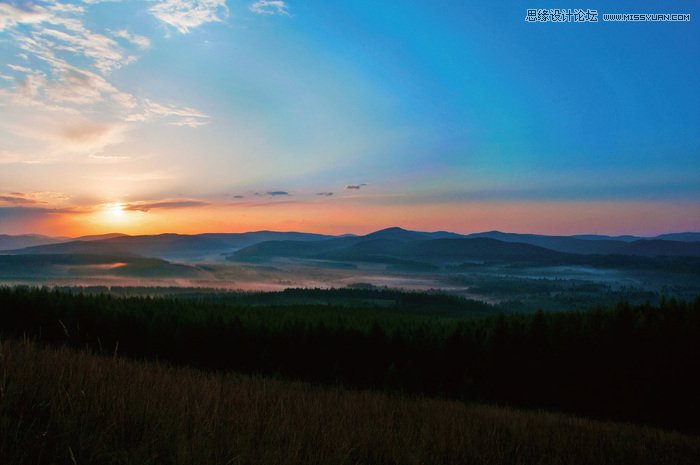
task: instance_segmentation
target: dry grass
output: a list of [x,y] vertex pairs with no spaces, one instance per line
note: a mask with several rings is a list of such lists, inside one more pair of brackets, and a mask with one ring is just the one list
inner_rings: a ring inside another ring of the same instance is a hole
[[0,347],[0,463],[5,464],[267,464],[620,464],[700,464],[700,439],[650,428],[588,420],[551,413],[522,411],[421,398],[405,398],[383,394],[314,387],[306,384],[235,375],[207,374],[191,369],[93,355],[64,348],[43,348],[28,342],[9,341]]

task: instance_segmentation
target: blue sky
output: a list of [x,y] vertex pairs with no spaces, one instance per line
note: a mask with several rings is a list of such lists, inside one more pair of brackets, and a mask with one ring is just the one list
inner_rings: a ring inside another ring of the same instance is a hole
[[[130,231],[197,230],[185,222],[188,216],[225,218],[210,227],[225,230],[289,227],[360,231],[383,225],[382,217],[429,229],[516,229],[537,232],[612,232],[650,233],[700,228],[700,33],[697,2],[511,2],[475,5],[454,1],[372,1],[334,2],[187,0],[0,2],[0,200],[0,232]],[[527,8],[595,8],[602,13],[653,12],[691,13],[691,22],[657,23],[525,23]],[[128,220],[106,221],[103,212],[116,209],[138,212]],[[533,221],[511,220],[518,204],[528,211]],[[352,220],[338,218],[345,207],[355,212]],[[301,216],[310,218],[308,223],[294,223]]]

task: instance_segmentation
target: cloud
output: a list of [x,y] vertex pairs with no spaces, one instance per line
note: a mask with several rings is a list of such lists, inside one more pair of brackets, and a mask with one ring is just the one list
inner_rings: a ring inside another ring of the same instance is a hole
[[18,192],[10,192],[0,193],[0,202],[16,205],[53,204],[52,205],[59,204],[69,199],[66,195],[56,192],[47,191],[43,192],[32,192],[28,193]]
[[134,104],[119,99],[125,98],[117,89],[100,76],[94,73],[67,65],[63,67],[60,71],[55,73],[57,77],[56,82],[46,87],[45,92],[45,96],[50,100],[56,102],[84,105],[102,102],[107,98],[114,98],[117,103],[124,106],[128,106]]
[[257,0],[249,6],[249,10],[253,12],[258,14],[269,15],[282,15],[289,16],[288,7],[284,1],[280,0]]
[[246,197],[242,195],[241,195],[233,195],[233,198],[238,199],[242,199]]
[[80,21],[55,18],[48,22],[57,27],[44,27],[34,32],[34,39],[40,39],[39,43],[49,47],[55,51],[68,52],[90,59],[98,70],[106,74],[127,64],[134,62],[136,58],[127,54],[114,39],[107,36],[89,31]]
[[123,210],[147,212],[153,209],[169,209],[186,208],[199,207],[209,205],[207,202],[192,200],[164,200],[166,201],[146,202],[138,202],[124,205]]
[[318,196],[332,196],[335,194],[332,192],[319,192],[315,194]]
[[112,34],[116,37],[125,39],[126,40],[140,49],[144,50],[150,48],[151,44],[150,40],[147,37],[133,34],[128,31],[124,29],[122,30],[114,31]]
[[13,193],[5,195],[0,195],[0,202],[8,203],[13,204],[35,204],[40,202],[29,198],[26,198],[23,194],[19,193]]
[[[0,2],[0,32],[5,40],[15,48],[16,55],[25,61],[21,64],[7,63],[7,73],[0,74],[0,105],[3,111],[0,115],[0,126],[16,135],[50,143],[48,147],[36,148],[44,160],[72,152],[93,154],[98,153],[108,145],[123,141],[126,133],[138,124],[162,119],[165,124],[195,128],[209,123],[208,116],[188,106],[159,103],[147,98],[140,98],[117,87],[109,77],[112,71],[136,62],[136,52],[150,48],[150,39],[125,29],[98,31],[86,21],[86,12],[94,0],[80,4],[59,2],[53,0],[33,5],[23,2],[21,7]],[[202,18],[202,10],[208,8],[216,12],[227,11],[224,0],[189,1],[160,1],[152,7],[157,10],[169,6],[184,14],[188,4],[195,18]],[[0,163],[28,161],[0,154]]]
[[149,99],[145,99],[137,110],[125,117],[125,121],[145,121],[154,118],[166,118],[171,120],[168,124],[180,126],[196,127],[208,124],[208,120],[209,116],[193,108],[183,106],[160,104]]
[[167,123],[174,126],[187,127],[195,128],[209,124],[207,123],[209,122],[201,119],[191,118],[187,118],[180,120]]
[[48,215],[68,213],[80,213],[77,210],[69,208],[44,208],[29,206],[13,206],[11,207],[0,207],[0,220],[6,221],[17,220],[39,219]]
[[203,24],[211,22],[221,22],[228,16],[229,12],[225,0],[165,0],[159,2],[149,9],[149,10],[157,19],[173,27],[179,32],[184,34],[189,33],[191,29],[201,26]]
[[261,192],[254,192],[255,197],[256,196],[266,196],[275,197],[286,196],[290,196],[290,192],[284,191],[279,190],[277,191],[268,191],[263,193]]
[[37,24],[45,21],[48,16],[46,12],[34,9],[30,10],[21,9],[6,3],[0,3],[0,31],[21,24]]
[[360,184],[350,185],[346,185],[345,188],[347,190],[359,190],[363,187],[367,185],[366,183],[362,183]]
[[[17,135],[41,141],[46,144],[46,151],[54,157],[59,156],[63,157],[83,154],[90,155],[100,154],[107,146],[120,143],[123,139],[126,128],[123,122],[101,122],[88,120],[79,116],[67,115],[58,116],[36,115],[19,115],[23,117],[11,126],[11,130]],[[47,157],[43,160],[52,159]]]
[[39,95],[39,93],[44,86],[45,86],[46,80],[43,74],[39,73],[28,75],[24,78],[18,82],[17,89],[20,95],[25,98],[30,100]]
[[114,39],[88,29],[82,19],[86,7],[71,4],[54,2],[48,2],[45,6],[35,5],[26,11],[7,4],[0,4],[0,30],[12,29],[17,43],[26,55],[33,55],[39,58],[56,60],[58,55],[67,53],[81,56],[91,61],[95,67],[103,73],[107,73],[124,65],[133,62],[136,58],[127,54]]
[[26,73],[30,73],[34,71],[33,70],[27,67],[19,65],[11,64],[6,65],[11,69],[15,71]]
[[58,138],[70,146],[75,147],[84,147],[97,148],[118,142],[120,130],[119,126],[89,122],[69,124],[59,128],[57,134]]

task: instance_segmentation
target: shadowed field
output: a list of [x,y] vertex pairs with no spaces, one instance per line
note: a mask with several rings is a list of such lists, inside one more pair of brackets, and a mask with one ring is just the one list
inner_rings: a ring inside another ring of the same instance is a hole
[[4,341],[1,348],[0,462],[8,465],[38,463],[117,464],[440,464],[486,463],[491,464],[691,464],[700,461],[700,438],[624,424],[593,421],[558,414],[524,411],[421,398],[400,397],[370,392],[316,387],[307,384],[228,374],[208,374],[192,369],[94,355],[65,348],[43,348],[30,342]]

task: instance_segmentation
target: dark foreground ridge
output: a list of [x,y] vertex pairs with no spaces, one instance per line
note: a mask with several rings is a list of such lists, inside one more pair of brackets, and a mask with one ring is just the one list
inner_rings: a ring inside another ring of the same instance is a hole
[[692,303],[667,300],[657,306],[621,304],[610,310],[483,316],[484,304],[474,302],[474,312],[430,314],[429,300],[423,312],[397,307],[385,309],[361,302],[350,305],[303,303],[264,305],[237,304],[230,299],[217,302],[191,298],[117,298],[107,295],[82,295],[46,290],[1,288],[0,293],[0,326],[3,336],[28,337],[52,344],[65,344],[102,353],[161,360],[211,371],[233,371],[268,375],[325,384],[564,411],[592,417],[624,420],[688,431],[700,432],[700,380],[697,376],[700,347],[700,297]]
[[177,368],[161,363],[131,361],[121,357],[102,356],[61,348],[45,348],[26,342],[2,341],[0,359],[4,375],[0,403],[0,463],[7,465],[50,463],[96,465],[137,464],[258,464],[262,465],[417,464],[461,465],[466,464],[520,465],[539,464],[597,465],[612,464],[655,465],[659,464],[692,465],[700,459],[699,438],[626,424],[595,421],[544,412],[532,412],[440,400],[397,396],[229,374],[211,374],[188,368]]

